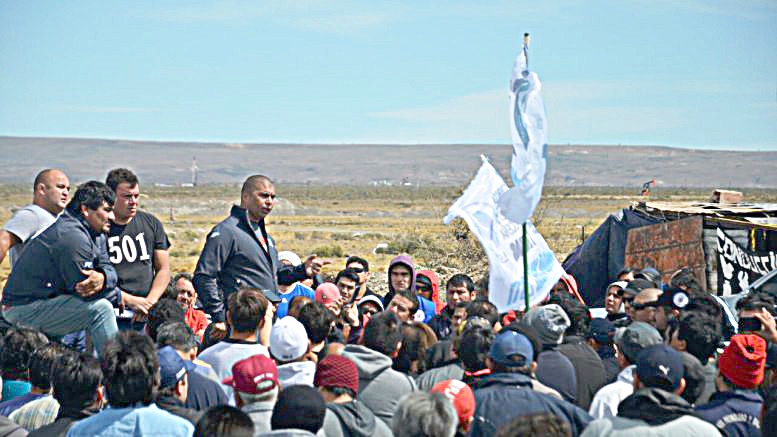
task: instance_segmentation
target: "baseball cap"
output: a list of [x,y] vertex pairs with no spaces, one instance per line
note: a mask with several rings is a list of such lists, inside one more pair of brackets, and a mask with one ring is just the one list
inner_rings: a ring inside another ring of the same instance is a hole
[[292,266],[296,267],[302,263],[301,259],[298,255],[291,251],[282,251],[278,253],[278,258],[279,262],[281,261],[285,261],[289,262]]
[[189,372],[193,371],[197,367],[193,362],[182,359],[175,349],[171,346],[164,346],[157,351],[157,355],[160,367],[160,388],[172,387],[179,381]]
[[510,330],[506,330],[496,336],[489,351],[489,356],[495,363],[509,367],[518,367],[531,364],[533,356],[533,347],[527,337],[517,332]]
[[677,287],[669,287],[658,297],[658,306],[671,307],[678,310],[682,310],[691,302],[687,292]]
[[679,352],[668,346],[663,344],[658,344],[644,349],[639,355],[637,359],[636,369],[639,379],[645,386],[664,389],[668,391],[672,391],[679,387],[681,381],[684,376],[684,368],[682,355]]
[[718,369],[723,376],[738,387],[745,389],[754,389],[763,381],[765,364],[767,356],[767,345],[765,340],[759,336],[752,334],[740,334],[732,337],[729,344],[718,359]]
[[381,299],[374,295],[367,295],[363,297],[357,302],[357,307],[361,306],[364,303],[369,302],[373,303],[379,307],[380,311],[383,311],[384,309],[383,303],[382,303]]
[[273,357],[280,361],[291,361],[301,357],[307,352],[309,342],[305,328],[295,317],[285,317],[280,319],[273,325],[270,337],[270,352]]
[[464,424],[469,423],[474,414],[476,404],[473,391],[467,384],[460,380],[453,379],[441,382],[433,386],[430,392],[435,393],[440,393],[447,397],[453,404],[459,419],[459,424]]
[[315,301],[324,305],[332,303],[340,300],[340,293],[338,288],[334,283],[326,282],[321,284],[316,288],[315,295]]
[[521,323],[533,329],[537,334],[542,344],[552,345],[561,343],[563,334],[571,324],[569,317],[559,305],[555,304],[546,305],[530,309],[521,321]]
[[651,346],[663,343],[663,340],[659,332],[650,324],[643,322],[634,322],[626,328],[616,333],[615,342],[628,361],[635,364],[640,352],[644,349]]
[[268,357],[264,355],[258,354],[236,362],[232,367],[232,375],[226,378],[221,382],[225,385],[233,387],[236,391],[248,394],[261,394],[269,391],[279,386],[278,373],[276,364]]
[[627,281],[616,281],[608,285],[606,290],[608,290],[613,287],[619,287],[620,289],[617,294],[621,296],[623,295],[623,290],[627,287],[628,283]]
[[642,278],[637,278],[627,283],[626,287],[623,290],[623,295],[626,296],[633,297],[640,293],[644,289],[649,288],[653,288],[656,286],[652,282]]
[[604,318],[595,318],[591,320],[588,334],[588,338],[592,338],[601,345],[610,344],[615,333],[615,324]]
[[359,385],[359,377],[357,368],[354,362],[344,356],[338,355],[328,355],[322,361],[318,363],[314,379],[314,385],[317,387],[338,388],[347,388],[352,390],[354,394],[358,393]]

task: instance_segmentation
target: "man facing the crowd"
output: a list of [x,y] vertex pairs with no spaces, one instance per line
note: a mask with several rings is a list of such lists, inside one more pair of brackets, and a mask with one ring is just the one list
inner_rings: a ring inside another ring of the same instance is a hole
[[3,298],[3,312],[7,320],[13,323],[21,323],[40,330],[49,335],[58,336],[85,329],[90,333],[98,350],[118,332],[112,305],[106,298],[116,298],[114,291],[117,281],[116,273],[105,252],[105,233],[110,229],[110,220],[113,216],[114,193],[108,186],[96,181],[90,181],[80,186],[60,219],[31,241],[17,262],[5,286]]
[[[279,263],[275,243],[266,230],[265,219],[271,212],[276,202],[276,193],[274,184],[268,177],[261,175],[253,175],[246,179],[241,190],[241,203],[232,207],[230,216],[215,226],[208,235],[196,267],[193,283],[203,303],[204,309],[211,316],[216,328],[225,332],[226,311],[225,303],[229,296],[242,287],[258,288],[270,302],[280,302],[277,288],[277,277],[279,268],[290,268]],[[324,261],[313,255],[293,270],[296,279],[303,279],[319,273]]]
[[461,302],[469,302],[474,299],[476,293],[474,283],[470,277],[464,274],[455,274],[446,282],[446,305],[439,314],[432,319],[429,324],[439,339],[443,340],[447,339],[451,336],[452,332],[451,328],[452,320],[456,306]]
[[170,280],[169,256],[168,251],[170,244],[161,222],[153,215],[138,209],[140,192],[138,177],[126,168],[118,168],[110,171],[107,176],[106,183],[115,193],[114,214],[107,240],[109,257],[117,272],[122,304],[137,313],[134,320],[142,319],[147,315],[150,308],[160,299]]

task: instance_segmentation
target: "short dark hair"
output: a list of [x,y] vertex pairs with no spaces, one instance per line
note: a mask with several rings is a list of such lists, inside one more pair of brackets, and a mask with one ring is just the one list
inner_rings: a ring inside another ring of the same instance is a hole
[[229,295],[227,302],[227,311],[229,314],[229,323],[233,330],[242,333],[254,332],[258,330],[261,322],[264,318],[269,302],[260,290],[252,288],[245,288]]
[[53,362],[51,380],[53,388],[53,396],[60,404],[62,410],[73,410],[78,411],[86,409],[95,401],[96,391],[103,381],[103,374],[99,362],[92,356],[65,349]]
[[358,394],[351,389],[346,387],[330,387],[325,386],[320,387],[327,391],[333,394],[337,397],[344,395],[348,395],[352,398],[356,399],[357,395]]
[[91,210],[97,210],[105,203],[112,206],[115,201],[115,193],[109,186],[97,181],[88,181],[78,186],[75,193],[66,208],[72,214],[76,215],[80,214],[80,209],[82,205]]
[[409,288],[404,288],[406,289],[401,289],[396,291],[394,296],[400,296],[407,299],[411,302],[412,306],[410,309],[411,318],[418,310],[419,306],[419,301],[417,293],[413,289]]
[[473,325],[465,328],[461,336],[457,352],[465,370],[472,372],[478,371],[486,368],[486,358],[488,354],[495,337],[492,330]]
[[188,351],[197,346],[197,338],[189,326],[184,322],[177,321],[165,323],[157,328],[157,343],[159,347],[170,346],[179,351]]
[[494,437],[532,436],[567,437],[572,437],[572,431],[568,422],[551,413],[532,413],[534,414],[521,415],[514,418],[499,428]]
[[109,403],[114,408],[128,407],[134,404],[140,403],[147,405],[154,401],[159,383],[159,364],[154,345],[149,337],[133,330],[120,333],[106,344],[101,360],[101,366],[105,380],[105,386]]
[[147,326],[149,335],[153,341],[157,342],[157,334],[159,327],[166,323],[175,322],[185,322],[185,311],[177,301],[169,298],[162,298],[153,305],[149,311],[148,316],[148,321]]
[[119,184],[123,183],[127,183],[131,188],[139,183],[137,176],[130,170],[125,168],[115,168],[117,169],[110,170],[107,175],[105,184],[111,188],[115,192]]
[[498,310],[494,304],[488,301],[482,300],[475,300],[477,301],[470,302],[467,309],[467,314],[468,318],[475,317],[482,317],[489,321],[492,327],[496,325],[499,320],[499,315]]
[[337,273],[335,280],[335,285],[339,282],[341,278],[345,278],[350,280],[358,284],[359,280],[358,274],[352,269],[347,268]]
[[249,415],[241,410],[237,408],[227,405],[217,405],[206,410],[196,424],[193,437],[252,437],[254,434],[254,424]]
[[180,292],[176,287],[176,283],[181,279],[185,279],[192,283],[194,277],[189,273],[183,272],[179,272],[174,275],[171,279],[162,297],[164,298],[177,299],[180,293]]
[[35,350],[48,343],[48,339],[39,331],[30,328],[22,327],[12,327],[6,333],[3,339],[3,346],[0,355],[0,364],[2,367],[2,378],[7,381],[14,380],[19,380],[28,381],[30,376],[29,371],[30,358]]
[[314,345],[322,342],[326,339],[330,332],[335,319],[333,314],[322,304],[317,302],[313,302],[300,309],[298,319],[305,329],[309,339]]
[[565,332],[565,336],[585,336],[589,330],[590,324],[590,315],[587,307],[578,300],[566,292],[561,294],[552,294],[548,301],[548,304],[558,304],[568,316],[570,320],[570,325]]
[[241,195],[249,192],[255,187],[261,183],[268,184],[274,186],[274,183],[269,177],[259,174],[248,176],[244,182],[241,188]]
[[38,185],[42,183],[45,183],[45,181],[49,174],[50,174],[55,171],[59,171],[59,170],[51,168],[46,168],[48,169],[41,170],[36,176],[34,180],[33,191],[36,190]]
[[468,275],[461,273],[457,273],[450,277],[446,283],[446,289],[451,286],[458,287],[465,287],[470,293],[475,291],[475,285],[472,279]]
[[410,373],[414,361],[417,366],[416,372],[419,374],[426,370],[426,360],[427,352],[431,346],[437,342],[436,336],[429,326],[420,322],[409,322],[404,324],[402,331],[403,335],[401,347],[392,367],[396,370],[406,374]]
[[345,266],[347,266],[352,263],[358,263],[362,265],[365,271],[369,271],[369,262],[365,259],[361,257],[357,256],[350,256],[346,259]]
[[320,430],[323,425],[326,408],[323,398],[317,389],[309,386],[301,385],[293,385],[281,391],[273,409],[271,420],[271,426],[272,430],[286,429],[303,429],[315,434]]
[[692,271],[687,266],[677,271],[670,279],[670,285],[674,287],[686,290],[689,294],[696,295],[704,293],[704,291],[698,282]]
[[775,300],[770,294],[762,292],[756,292],[754,293],[749,293],[737,302],[736,307],[736,311],[759,311],[762,309],[766,309],[770,314],[775,315]]
[[63,351],[65,348],[57,343],[49,343],[34,350],[30,359],[30,382],[32,386],[40,389],[47,390],[51,388],[51,376],[52,365],[55,360]]
[[715,320],[702,313],[690,312],[682,316],[679,320],[677,328],[678,332],[677,336],[679,340],[686,341],[686,345],[687,352],[699,360],[704,366],[715,351],[722,338],[722,336]]
[[363,345],[368,348],[376,351],[388,356],[390,356],[397,350],[397,346],[400,342],[402,338],[402,324],[399,318],[393,312],[387,311],[383,311],[372,316],[372,317],[365,327],[363,339]]

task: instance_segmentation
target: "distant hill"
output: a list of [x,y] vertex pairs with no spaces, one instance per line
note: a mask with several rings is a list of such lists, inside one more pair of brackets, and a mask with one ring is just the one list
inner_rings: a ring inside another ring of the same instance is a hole
[[[508,172],[511,150],[510,145],[375,145],[241,144],[53,138],[0,137],[0,183],[29,183],[36,172],[45,167],[63,168],[75,182],[91,179],[103,179],[108,169],[123,166],[133,169],[145,183],[178,184],[191,182],[192,159],[196,156],[199,184],[240,183],[249,174],[264,173],[281,183],[343,184],[362,185],[377,183],[399,184],[403,181],[425,185],[461,185],[471,177],[480,164],[479,155],[485,154],[504,175]],[[549,150],[549,168],[546,186],[637,186],[656,177],[660,186],[768,188],[777,187],[777,152],[712,151],[651,146],[550,145]]]

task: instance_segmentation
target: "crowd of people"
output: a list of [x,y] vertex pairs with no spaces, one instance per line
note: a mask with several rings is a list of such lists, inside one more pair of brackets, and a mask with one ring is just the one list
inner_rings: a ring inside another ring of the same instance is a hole
[[442,283],[434,271],[419,269],[408,255],[394,257],[385,273],[389,292],[382,297],[369,289],[370,263],[363,257],[349,256],[331,278],[321,270],[332,261],[278,250],[264,223],[276,203],[275,183],[261,174],[249,177],[242,186],[240,203],[209,233],[193,273],[169,271],[169,241],[160,220],[139,209],[140,183],[129,169],[110,170],[105,182],[91,181],[79,185],[71,197],[68,177],[60,170],[47,169],[35,177],[33,203],[17,211],[0,232],[0,263],[9,253],[12,271],[3,289],[0,346],[0,436],[413,436],[762,436],[777,435],[777,290],[765,288],[742,297],[732,311],[700,286],[689,269],[678,270],[666,281],[652,268],[624,269],[607,289],[603,317],[594,318],[572,276],[564,275],[543,302],[525,312],[501,312],[489,301],[488,279],[476,282],[465,273],[454,274]]

